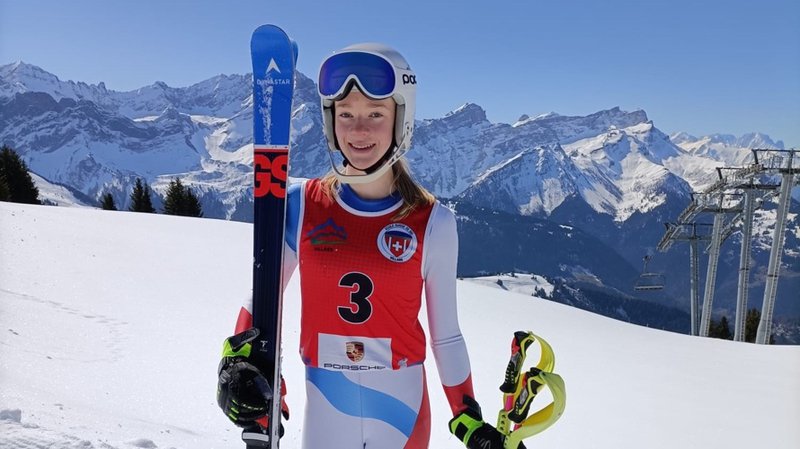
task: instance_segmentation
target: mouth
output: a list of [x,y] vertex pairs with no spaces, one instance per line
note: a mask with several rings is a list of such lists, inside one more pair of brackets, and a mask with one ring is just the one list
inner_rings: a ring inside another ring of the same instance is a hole
[[375,144],[374,143],[370,144],[359,144],[349,143],[349,147],[353,150],[358,151],[368,151],[372,150],[375,146]]

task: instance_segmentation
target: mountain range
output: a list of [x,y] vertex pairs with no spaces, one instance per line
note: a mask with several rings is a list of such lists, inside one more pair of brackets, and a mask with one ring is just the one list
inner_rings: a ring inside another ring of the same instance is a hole
[[[663,222],[674,221],[690,201],[692,192],[702,191],[717,180],[716,166],[743,166],[752,162],[751,148],[783,149],[783,143],[759,132],[737,137],[721,134],[696,137],[681,132],[670,136],[658,129],[644,110],[624,111],[616,107],[585,116],[565,116],[554,113],[533,117],[523,116],[513,124],[491,123],[480,105],[467,103],[442,117],[417,120],[410,162],[416,179],[458,211],[461,240],[460,275],[471,275],[513,270],[585,280],[593,278],[622,295],[637,295],[631,288],[645,254],[652,254],[663,233]],[[91,206],[104,192],[112,193],[119,208],[127,208],[134,179],[141,176],[161,195],[176,176],[199,195],[205,217],[251,221],[252,119],[251,75],[220,75],[188,87],[174,88],[160,82],[127,93],[110,90],[104,86],[63,80],[33,65],[20,62],[0,66],[0,142],[17,150],[41,180],[73,191],[77,202]],[[321,175],[329,170],[316,87],[312,80],[298,72],[293,104],[291,175],[302,179]],[[800,288],[800,223],[795,202],[791,210],[777,314],[800,318],[796,293]],[[653,268],[667,271],[671,281],[663,293],[644,298],[686,309],[688,302],[688,250],[677,245],[675,250],[654,257]],[[734,236],[723,248],[718,288],[720,313],[731,315],[738,259]],[[753,259],[756,266],[765,266],[775,214],[773,204],[767,201],[757,218]],[[755,268],[752,298],[758,298],[764,274]],[[793,197],[800,200],[800,189],[794,189]],[[493,239],[485,238],[489,226]],[[153,200],[160,210],[160,197]]]

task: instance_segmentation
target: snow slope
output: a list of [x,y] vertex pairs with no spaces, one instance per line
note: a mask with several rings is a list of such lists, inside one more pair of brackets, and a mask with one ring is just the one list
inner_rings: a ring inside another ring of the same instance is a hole
[[[37,449],[42,448],[242,448],[238,430],[225,419],[215,404],[216,369],[222,340],[232,331],[239,303],[249,293],[251,226],[243,223],[77,208],[63,208],[0,203],[0,438],[1,448]],[[567,385],[568,403],[564,417],[554,427],[526,442],[530,448],[729,448],[734,447],[797,448],[800,444],[800,347],[754,345],[698,338],[639,327],[525,295],[459,280],[460,321],[471,354],[477,395],[490,422],[500,405],[499,387],[507,360],[512,331],[527,328],[546,337],[557,351],[557,368]],[[298,354],[298,282],[293,277],[286,300],[285,371],[292,414],[282,448],[299,448],[304,402],[301,365]],[[446,430],[448,409],[431,356],[428,368],[433,413],[432,448],[463,448]]]

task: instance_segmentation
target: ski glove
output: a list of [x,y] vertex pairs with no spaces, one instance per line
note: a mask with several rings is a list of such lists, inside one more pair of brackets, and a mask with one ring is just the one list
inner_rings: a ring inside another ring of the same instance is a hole
[[[251,328],[225,340],[222,359],[219,366],[218,373],[217,403],[229,419],[239,427],[252,427],[256,421],[266,416],[269,412],[269,405],[273,397],[273,392],[266,378],[259,369],[248,361],[252,348],[251,342],[259,336],[259,329]],[[288,410],[284,408],[283,413],[284,417],[288,420]]]
[[[494,427],[483,421],[480,407],[476,401],[471,397],[465,395],[463,400],[467,408],[450,420],[449,425],[450,432],[462,441],[468,449],[504,449],[505,440],[505,436]],[[517,447],[512,449],[525,449],[524,444],[520,443]]]

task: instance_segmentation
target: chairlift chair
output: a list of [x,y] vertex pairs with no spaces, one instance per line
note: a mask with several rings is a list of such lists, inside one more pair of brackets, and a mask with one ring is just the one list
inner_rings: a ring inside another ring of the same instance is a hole
[[663,274],[654,272],[648,272],[647,267],[650,259],[650,255],[644,256],[644,267],[642,272],[636,281],[634,286],[634,290],[639,291],[654,291],[663,290],[665,283],[665,279]]

